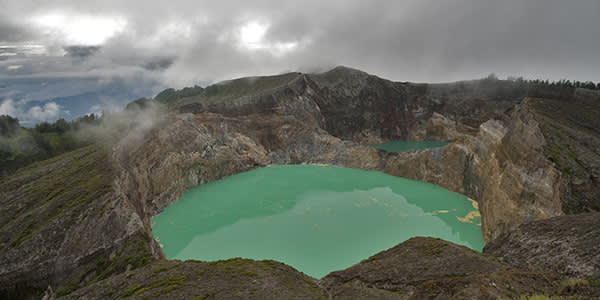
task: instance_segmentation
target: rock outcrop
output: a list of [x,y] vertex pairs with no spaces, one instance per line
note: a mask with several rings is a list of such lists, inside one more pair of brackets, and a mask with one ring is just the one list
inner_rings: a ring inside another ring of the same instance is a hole
[[[516,106],[500,120],[492,119],[481,124],[476,135],[459,133],[454,126],[444,127],[448,137],[455,137],[455,142],[439,151],[426,151],[395,155],[387,159],[384,171],[390,174],[430,182],[444,187],[450,190],[464,194],[478,201],[481,214],[484,237],[489,241],[499,234],[517,225],[530,220],[546,218],[562,214],[559,188],[561,176],[550,161],[546,159],[542,152],[545,141],[534,115],[530,110],[528,104],[525,102]],[[434,124],[453,124],[439,115],[428,124],[438,127]]]
[[562,216],[523,224],[517,228],[502,235],[497,239],[487,244],[483,251],[499,257],[504,261],[518,268],[529,270],[550,270],[573,277],[600,279],[600,225],[600,213],[586,213],[582,214]]
[[465,247],[456,245],[442,240],[429,238],[413,238],[390,249],[379,253],[345,270],[332,272],[320,281],[335,299],[494,299],[512,297],[533,292],[555,294],[556,284],[562,278],[553,272],[525,272],[514,269],[494,258],[477,253]]

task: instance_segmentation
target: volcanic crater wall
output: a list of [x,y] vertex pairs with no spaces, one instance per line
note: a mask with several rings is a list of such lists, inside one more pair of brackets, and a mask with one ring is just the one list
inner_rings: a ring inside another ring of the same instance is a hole
[[[477,200],[482,216],[484,238],[489,240],[509,229],[526,221],[561,215],[560,174],[542,152],[545,141],[537,122],[527,103],[519,98],[499,97],[494,90],[474,84],[461,87],[440,85],[429,86],[391,82],[356,70],[337,68],[325,74],[297,76],[285,85],[263,94],[227,101],[217,107],[188,101],[163,118],[159,125],[136,144],[126,137],[115,147],[113,156],[120,166],[119,186],[134,192],[125,192],[146,221],[176,200],[190,187],[270,164],[315,163],[382,171],[390,174],[434,183]],[[372,148],[368,144],[392,139],[439,139],[453,142],[442,149],[402,153],[388,153]]]

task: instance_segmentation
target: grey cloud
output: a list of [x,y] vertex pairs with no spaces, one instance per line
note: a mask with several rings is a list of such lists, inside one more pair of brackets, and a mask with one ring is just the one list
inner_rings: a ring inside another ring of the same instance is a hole
[[100,50],[100,47],[96,46],[67,46],[63,48],[66,52],[65,56],[68,56],[76,58],[84,58],[90,56],[94,54]]
[[[86,61],[76,65],[65,63],[61,66],[65,75],[92,72],[111,76],[126,69],[133,74],[147,72],[165,84],[178,87],[248,75],[277,73],[286,70],[320,70],[339,64],[351,66],[388,78],[405,81],[447,81],[481,77],[493,72],[503,76],[510,75],[556,79],[564,78],[600,81],[600,60],[597,53],[600,46],[600,2],[596,0],[565,1],[553,0],[517,0],[495,1],[460,0],[438,1],[431,0],[387,1],[246,1],[171,1],[168,5],[147,1],[89,1],[60,0],[51,2],[15,1],[6,5],[6,15],[23,16],[39,14],[46,11],[69,12],[102,16],[118,16],[127,19],[127,26],[123,32],[107,41],[94,55],[75,51],[86,57]],[[269,25],[263,41],[273,47],[295,45],[292,50],[278,52],[267,47],[252,49],[241,48],[238,39],[240,27],[251,21]],[[44,72],[43,67],[37,67],[36,72]],[[9,24],[20,24],[14,18]]]
[[152,58],[143,65],[144,69],[152,71],[157,70],[163,70],[169,68],[174,62],[174,58],[169,57],[165,57],[159,58],[161,57],[157,58]]
[[15,42],[26,41],[32,39],[34,35],[27,27],[0,14],[0,43],[10,43]]

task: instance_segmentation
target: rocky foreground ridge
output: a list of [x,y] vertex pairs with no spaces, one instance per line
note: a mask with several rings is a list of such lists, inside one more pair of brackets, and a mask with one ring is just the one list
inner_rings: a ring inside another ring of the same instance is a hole
[[[556,92],[548,87],[525,87],[510,81],[486,80],[432,85],[394,82],[341,66],[322,74],[291,73],[277,76],[233,80],[208,87],[164,91],[154,98],[135,101],[128,109],[161,109],[152,126],[134,126],[116,143],[86,147],[24,168],[0,183],[0,295],[7,298],[50,297],[92,298],[147,297],[214,299],[247,298],[396,298],[400,299],[436,297],[490,298],[515,297],[528,293],[598,296],[599,269],[593,246],[600,242],[598,223],[562,221],[583,216],[597,221],[600,204],[600,94],[580,89]],[[478,202],[482,218],[482,228],[491,257],[449,243],[430,239],[412,239],[352,267],[316,280],[278,262],[233,259],[216,263],[167,261],[151,234],[150,219],[182,195],[188,188],[268,164],[293,164],[314,163],[381,171],[394,175],[430,182],[469,196]],[[372,148],[370,144],[394,139],[438,139],[452,142],[448,146],[436,150],[390,153]],[[558,264],[549,264],[549,257],[569,257]]]

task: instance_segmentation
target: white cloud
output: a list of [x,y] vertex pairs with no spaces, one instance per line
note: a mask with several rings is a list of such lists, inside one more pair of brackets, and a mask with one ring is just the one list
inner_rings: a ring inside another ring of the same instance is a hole
[[246,24],[240,28],[240,41],[242,45],[250,49],[256,49],[261,48],[264,42],[264,36],[269,26],[268,24],[259,23],[259,22],[254,21]]
[[23,67],[23,65],[9,65],[11,66],[7,66],[6,69],[9,70],[17,70]]
[[43,32],[47,35],[62,37],[66,43],[80,45],[100,45],[113,36],[123,31],[127,23],[126,19],[119,17],[97,16],[91,15],[62,13],[56,13],[40,15],[31,18],[31,22]]
[[34,106],[26,109],[24,101],[15,101],[11,99],[5,99],[0,105],[0,115],[9,115],[18,118],[21,124],[28,125],[33,125],[45,121],[52,122],[59,118],[61,111],[61,106],[54,102],[50,102],[46,103],[42,106]]
[[273,42],[266,39],[265,36],[271,25],[267,23],[263,23],[256,21],[251,21],[242,26],[239,30],[238,37],[241,48],[249,50],[265,50],[276,56],[281,56],[294,50],[299,44],[297,41],[285,42]]
[[60,106],[54,102],[48,102],[42,107],[38,106],[34,106],[29,109],[27,115],[28,113],[28,119],[36,121],[42,121],[53,120],[57,118],[60,112]]
[[11,99],[7,99],[1,103],[0,106],[0,115],[7,115],[16,116],[17,112],[14,101]]

